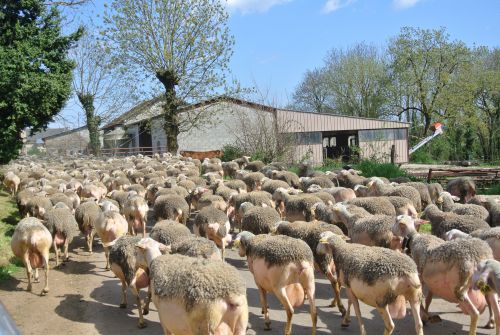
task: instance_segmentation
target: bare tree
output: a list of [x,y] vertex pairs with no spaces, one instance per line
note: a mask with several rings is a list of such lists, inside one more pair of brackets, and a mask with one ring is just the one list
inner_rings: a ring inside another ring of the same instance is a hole
[[91,151],[96,155],[100,155],[99,125],[103,122],[108,121],[131,106],[136,100],[134,93],[134,87],[131,80],[119,68],[105,44],[88,31],[81,39],[76,47],[72,50],[71,55],[76,65],[73,78],[73,88],[77,98],[85,114],[86,123],[89,133]]

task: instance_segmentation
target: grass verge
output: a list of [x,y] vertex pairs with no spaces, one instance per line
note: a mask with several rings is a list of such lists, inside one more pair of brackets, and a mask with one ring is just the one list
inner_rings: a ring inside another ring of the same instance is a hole
[[10,277],[14,273],[21,269],[22,263],[13,256],[10,245],[11,237],[19,220],[18,210],[15,204],[11,199],[8,193],[0,190],[0,280],[4,280]]

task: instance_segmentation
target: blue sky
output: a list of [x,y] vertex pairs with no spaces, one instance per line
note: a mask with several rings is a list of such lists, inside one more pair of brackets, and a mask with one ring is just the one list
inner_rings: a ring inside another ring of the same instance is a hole
[[[345,48],[363,41],[383,48],[389,39],[397,35],[403,25],[424,28],[434,28],[445,27],[453,40],[463,40],[468,46],[481,45],[500,47],[500,0],[300,0],[228,0],[228,9],[230,13],[229,25],[236,42],[231,63],[231,69],[234,77],[247,87],[257,86],[267,100],[283,105],[287,103],[306,70],[321,66],[328,51],[334,48]],[[103,0],[94,0],[93,4],[78,13],[83,17],[94,16],[102,11]],[[70,103],[64,114],[67,118],[74,114],[75,106]],[[79,125],[84,125],[81,117]]]

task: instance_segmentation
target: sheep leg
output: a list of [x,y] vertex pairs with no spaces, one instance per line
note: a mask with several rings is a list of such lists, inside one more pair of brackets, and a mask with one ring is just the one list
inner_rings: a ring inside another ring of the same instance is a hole
[[138,328],[140,328],[141,329],[146,327],[147,325],[144,320],[143,315],[143,309],[142,311],[143,305],[142,307],[143,304],[140,297],[139,292],[135,285],[135,279],[133,279],[133,281],[130,286],[131,290],[136,297],[137,306],[138,306],[139,317]]
[[262,310],[262,314],[264,314],[265,324],[264,330],[271,330],[271,322],[269,318],[268,306],[267,301],[267,292],[262,287],[258,286],[260,299]]
[[88,236],[87,234],[87,243],[88,249],[90,254],[92,254],[93,241],[94,236],[94,232],[92,230]]
[[340,312],[343,318],[346,313],[346,310],[341,300],[340,295],[340,287],[338,283],[338,281],[336,277],[331,271],[332,270],[328,270],[326,274],[332,286],[334,293],[334,299],[332,300],[331,307],[336,307],[334,306],[338,305],[339,312]]
[[222,261],[226,260],[225,259],[225,241],[221,241],[221,253]]
[[464,310],[470,311],[470,326],[469,335],[476,335],[477,325],[477,324],[479,317],[479,312],[471,301],[469,297],[467,292],[466,292],[464,293],[463,294],[463,301],[459,302],[459,306]]
[[421,290],[415,290],[412,296],[408,297],[408,301],[409,301],[415,325],[416,335],[423,335],[423,325],[420,314],[421,298]]
[[351,321],[350,316],[351,307],[352,303],[350,299],[348,299],[348,303],[347,310],[345,314],[342,319],[341,326],[341,327],[345,328],[349,326]]
[[43,253],[43,257],[45,265],[45,285],[43,289],[42,290],[41,295],[46,295],[49,291],[49,282],[48,278],[49,272],[49,251],[47,248]]
[[152,295],[151,292],[151,287],[149,284],[148,289],[147,296],[147,300],[145,302],[143,310],[143,315],[145,315],[149,314],[149,307],[151,300]]
[[122,288],[122,298],[121,302],[119,306],[121,308],[126,308],[127,306],[127,285],[124,279],[120,278],[121,283],[122,285],[121,290]]
[[105,254],[106,260],[106,265],[105,269],[108,270],[110,269],[109,262],[109,249],[108,247],[104,247]]
[[305,291],[309,301],[310,307],[310,311],[312,323],[312,335],[316,335],[317,321],[317,314],[315,302],[315,293],[314,280],[312,286],[311,285],[305,286],[304,292]]
[[358,321],[361,335],[366,335],[366,332],[363,320],[362,319],[361,312],[358,299],[357,298],[354,294],[350,288],[346,290],[350,301],[352,302]]
[[424,319],[425,321],[429,321],[430,323],[434,323],[441,322],[442,320],[438,314],[430,316],[429,313],[430,304],[431,304],[433,297],[433,293],[429,290],[425,298],[424,315]]
[[35,283],[39,283],[40,281],[39,282],[39,277],[38,268],[36,268],[34,269],[33,282]]
[[248,327],[248,310],[247,305],[241,312],[233,328],[234,330],[233,334],[236,335],[246,335],[247,325]]
[[66,237],[64,245],[64,255],[63,262],[69,261],[69,241]]
[[284,307],[286,311],[287,315],[287,322],[285,328],[285,335],[291,335],[292,325],[292,319],[294,311],[293,307],[290,302],[286,293],[286,287],[282,287],[280,288],[274,292],[276,296],[281,303]]
[[29,257],[29,253],[30,252],[26,251],[23,257],[23,261],[26,267],[26,270],[28,281],[27,291],[31,292],[32,290],[32,269]]
[[[500,335],[500,307],[498,303],[498,294],[490,292],[486,296],[486,297],[490,311],[490,313],[492,312],[494,316],[494,324],[491,326],[496,326],[496,335]],[[492,321],[490,316],[490,322]]]
[[59,250],[57,246],[56,240],[54,237],[53,242],[53,246],[55,254],[56,266],[60,265],[59,264]]
[[493,311],[491,305],[488,300],[488,305],[489,319],[485,326],[482,328],[489,329],[493,329],[495,326],[495,321]]
[[383,308],[377,308],[382,317],[384,324],[385,329],[384,330],[384,335],[391,335],[395,327],[392,319],[389,312],[388,305],[387,305]]

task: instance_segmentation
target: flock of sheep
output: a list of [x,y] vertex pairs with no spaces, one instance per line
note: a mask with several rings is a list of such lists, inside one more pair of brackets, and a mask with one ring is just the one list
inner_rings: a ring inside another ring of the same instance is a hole
[[[316,333],[315,268],[322,272],[330,282],[333,290],[332,306],[337,306],[342,316],[342,327],[350,324],[350,310],[353,305],[362,335],[366,334],[358,300],[378,309],[384,322],[386,335],[394,331],[393,318],[404,318],[408,301],[414,320],[416,334],[423,334],[423,322],[439,316],[428,314],[432,296],[438,296],[459,306],[462,311],[470,316],[470,334],[475,334],[479,315],[488,305],[490,312],[489,328],[497,324],[496,333],[500,335],[500,311],[497,294],[497,282],[500,278],[500,223],[500,204],[475,196],[475,184],[468,178],[458,178],[449,182],[445,192],[440,184],[427,184],[404,179],[364,178],[355,170],[319,172],[304,163],[298,174],[287,171],[285,164],[251,161],[246,157],[225,163],[216,158],[201,160],[164,154],[151,157],[133,156],[124,158],[39,161],[21,159],[5,167],[3,183],[15,196],[21,217],[12,238],[12,252],[24,262],[28,278],[28,290],[32,290],[32,282],[38,282],[38,268],[45,268],[45,284],[41,295],[49,293],[49,249],[54,249],[56,267],[59,263],[61,246],[63,262],[67,260],[71,239],[80,232],[86,237],[88,252],[92,252],[94,234],[98,236],[105,251],[106,265],[122,283],[122,309],[127,306],[127,287],[135,294],[139,315],[139,328],[145,327],[143,316],[148,313],[151,300],[156,305],[164,334],[245,334],[248,322],[248,309],[245,283],[236,268],[224,262],[225,248],[237,248],[240,256],[245,257],[258,288],[266,330],[272,324],[268,312],[267,293],[274,293],[286,311],[287,319],[284,334],[291,334],[294,309],[308,299],[312,323],[312,334]],[[430,221],[432,234],[419,233],[419,226]],[[147,213],[156,222],[146,238]],[[346,308],[340,297],[341,286],[345,288],[348,299]],[[147,299],[141,300],[139,290],[148,287]],[[423,287],[428,293],[424,300]]]

